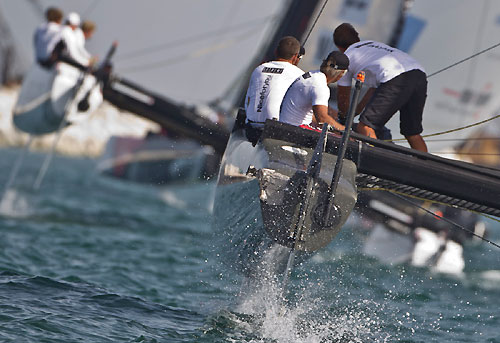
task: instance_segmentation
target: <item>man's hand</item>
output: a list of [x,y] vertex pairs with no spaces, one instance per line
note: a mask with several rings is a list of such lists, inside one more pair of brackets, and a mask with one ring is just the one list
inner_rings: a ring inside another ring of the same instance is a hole
[[317,123],[327,123],[336,129],[341,131],[345,129],[345,126],[339,123],[329,115],[329,110],[328,106],[320,105],[314,105],[313,108],[314,117]]

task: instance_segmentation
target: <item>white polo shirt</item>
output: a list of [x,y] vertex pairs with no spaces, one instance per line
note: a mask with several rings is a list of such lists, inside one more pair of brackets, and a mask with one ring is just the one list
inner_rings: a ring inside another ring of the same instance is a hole
[[330,95],[330,90],[327,84],[326,75],[320,71],[316,70],[304,74],[293,83],[288,90],[282,102],[280,116],[280,121],[297,126],[304,124],[311,124],[313,117],[313,110],[312,106],[319,105],[328,106]]
[[365,85],[369,87],[376,88],[382,83],[386,82],[405,72],[416,69],[426,72],[422,66],[413,58],[409,55],[397,49],[376,41],[362,41],[351,45],[345,52],[349,60],[349,65],[348,70],[344,76],[338,81],[338,86],[351,86],[353,77],[354,79],[361,69],[365,72]]
[[279,119],[280,105],[287,90],[295,79],[304,73],[300,68],[288,62],[280,61],[271,61],[259,65],[252,73],[245,100],[245,106],[247,119],[254,122],[263,123],[267,119]]
[[67,51],[70,57],[80,64],[84,66],[88,66],[90,60],[90,56],[81,45],[81,37],[79,37],[79,31],[78,33],[79,27],[75,31],[69,26],[65,25],[62,29],[61,34],[66,46]]

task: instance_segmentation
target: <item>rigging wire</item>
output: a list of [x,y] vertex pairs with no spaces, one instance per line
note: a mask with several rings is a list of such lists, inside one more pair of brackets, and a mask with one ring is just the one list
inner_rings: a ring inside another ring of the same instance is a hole
[[[376,186],[374,187],[359,187],[358,190],[361,191],[383,191],[401,195],[406,197],[415,199],[423,201],[430,201],[433,203],[442,205],[450,207],[454,207],[448,203],[436,200],[429,200],[429,199],[401,192],[390,188]],[[478,215],[496,222],[500,223],[500,218],[495,216],[480,212],[470,209],[462,209],[468,211],[469,211]]]
[[[222,25],[220,27],[221,32],[227,26],[233,25],[233,20],[239,11],[241,7],[242,2],[236,1],[238,2],[234,2],[232,7],[230,7],[222,21]],[[197,82],[200,84],[206,84],[206,80],[207,76],[212,64],[215,57],[214,54],[210,54],[204,61],[200,68],[203,68],[204,72],[200,72]],[[212,44],[216,44],[218,40],[217,36],[212,37]],[[187,86],[190,87],[190,85]]]
[[99,0],[94,0],[87,8],[86,10],[82,12],[82,17],[84,18],[88,16],[97,6],[99,4]]
[[313,30],[323,11],[327,4],[329,0],[325,0],[325,1],[323,4],[322,8],[321,8],[319,13],[315,19],[315,20],[312,25],[308,33],[303,41],[301,45],[304,46]]
[[[473,127],[486,123],[500,117],[500,114],[499,114],[484,120],[474,123],[468,125],[453,129],[435,133],[424,135],[422,135],[422,138],[431,137],[442,135],[459,131]],[[403,138],[399,138],[397,139],[386,140],[384,141],[390,142],[403,141],[407,139]]]
[[212,52],[226,48],[228,46],[245,40],[251,38],[250,33],[254,32],[253,27],[252,29],[244,32],[240,35],[222,42],[216,45],[202,48],[193,52],[193,51],[177,56],[164,60],[159,61],[155,63],[151,63],[138,65],[121,69],[122,72],[136,72],[138,71],[155,69],[167,66],[170,66],[177,63],[184,62],[189,59],[196,58],[200,57]]
[[121,61],[143,56],[149,54],[165,49],[171,46],[175,46],[178,47],[184,45],[191,44],[207,38],[213,38],[213,36],[218,34],[223,35],[232,34],[236,30],[242,29],[250,26],[252,27],[257,26],[270,19],[274,19],[277,15],[271,15],[266,17],[255,20],[248,21],[242,24],[235,25],[231,26],[225,28],[212,31],[207,31],[200,35],[196,35],[185,38],[181,38],[173,41],[140,49],[133,51],[117,56],[117,60]]
[[481,141],[495,141],[500,140],[500,138],[498,137],[479,137],[475,138],[465,138],[459,139],[461,138],[451,139],[434,139],[426,140],[426,142],[444,142],[448,141],[452,142]]
[[457,228],[469,233],[475,237],[476,237],[500,249],[500,245],[475,233],[475,232],[464,227],[443,216],[440,216],[420,205],[403,196],[393,192],[390,192],[392,195],[424,211],[429,214],[430,214],[437,219],[443,220]]
[[452,64],[437,71],[427,76],[427,78],[429,78],[447,70],[456,66],[471,59],[500,46],[500,43],[498,43],[478,52],[470,56]]
[[444,152],[436,151],[438,152],[434,152],[434,154],[445,155],[458,155],[477,156],[500,156],[500,154],[498,153],[483,153],[465,152],[459,152],[461,151],[455,152]]

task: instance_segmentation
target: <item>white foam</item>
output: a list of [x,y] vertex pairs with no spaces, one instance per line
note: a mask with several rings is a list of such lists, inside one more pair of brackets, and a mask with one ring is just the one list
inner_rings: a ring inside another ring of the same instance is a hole
[[0,214],[7,216],[17,217],[22,216],[27,216],[30,212],[30,208],[26,197],[23,195],[12,189],[8,189],[5,193],[0,201]]

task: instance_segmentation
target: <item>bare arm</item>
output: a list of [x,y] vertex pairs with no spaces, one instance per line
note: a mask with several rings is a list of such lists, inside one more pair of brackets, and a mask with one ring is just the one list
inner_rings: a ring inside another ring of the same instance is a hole
[[356,110],[356,115],[360,114],[367,104],[373,95],[374,92],[376,88],[369,88],[362,99],[358,104]]
[[320,105],[314,105],[313,108],[314,117],[317,123],[327,123],[333,127],[338,130],[344,130],[345,128],[344,126],[339,123],[330,116],[328,114],[328,106]]
[[338,86],[337,93],[337,100],[339,112],[339,118],[340,116],[343,120],[347,114],[349,108],[350,100],[351,87],[349,86]]

